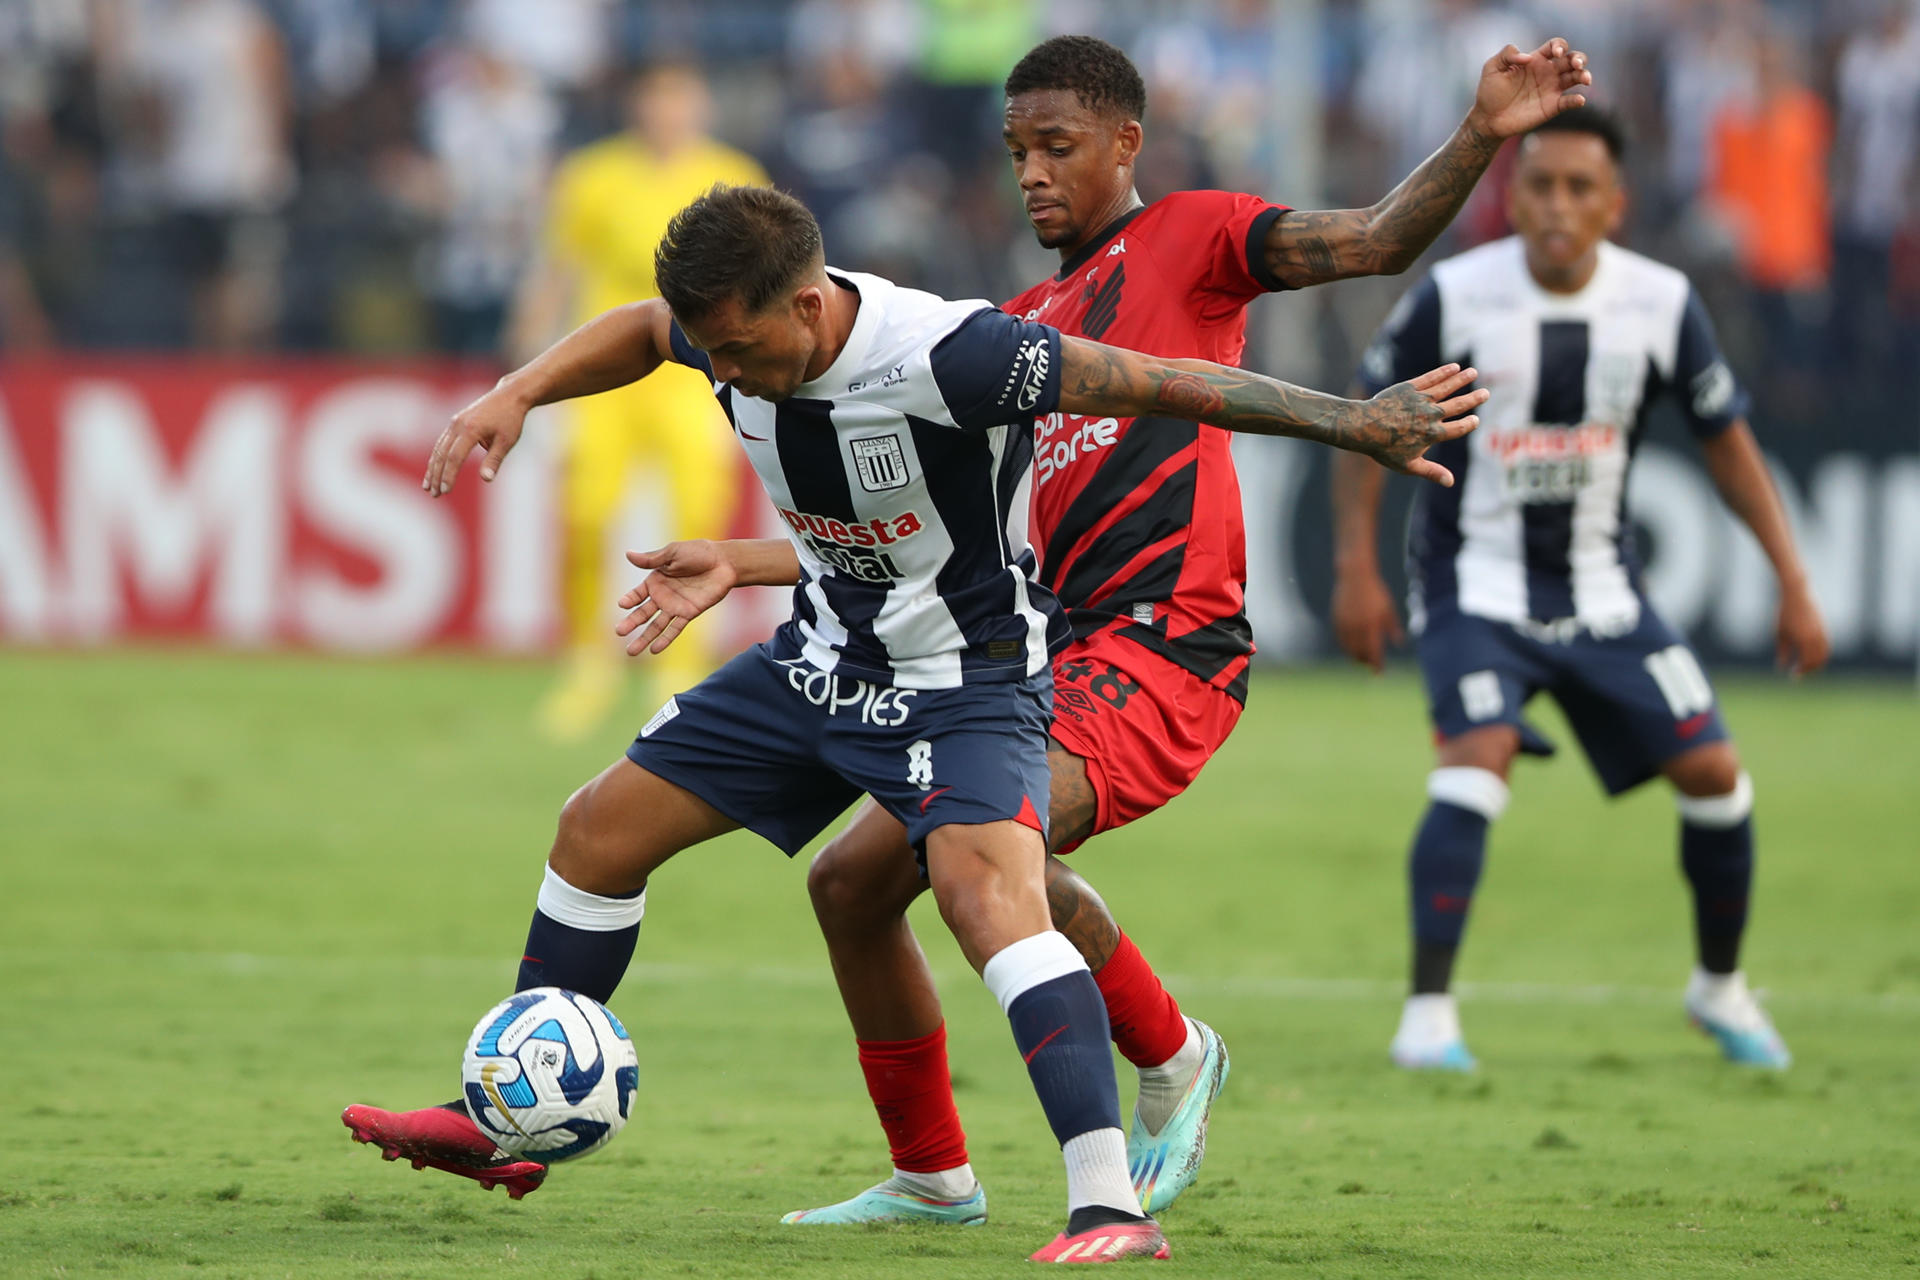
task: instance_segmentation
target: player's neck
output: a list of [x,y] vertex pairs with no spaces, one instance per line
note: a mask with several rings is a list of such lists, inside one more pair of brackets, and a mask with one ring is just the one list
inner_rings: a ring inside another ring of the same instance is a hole
[[1109,228],[1120,219],[1145,205],[1135,189],[1130,186],[1125,192],[1112,199],[1089,220],[1090,231],[1071,245],[1061,247],[1058,251],[1061,262],[1066,263],[1108,234]]
[[841,284],[830,275],[826,278],[830,287],[823,293],[824,305],[821,319],[822,339],[804,372],[804,381],[811,382],[823,375],[835,362],[848,342],[862,301],[857,292]]
[[1527,254],[1527,267],[1530,276],[1541,289],[1555,294],[1576,294],[1589,285],[1598,269],[1600,254],[1597,244],[1587,255],[1565,268],[1557,268],[1536,261],[1531,254]]

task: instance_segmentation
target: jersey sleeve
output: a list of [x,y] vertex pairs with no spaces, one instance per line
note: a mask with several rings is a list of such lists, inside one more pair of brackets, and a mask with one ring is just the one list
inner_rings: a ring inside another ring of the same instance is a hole
[[1356,378],[1369,397],[1393,384],[1410,379],[1441,365],[1441,300],[1437,283],[1429,276],[1400,299],[1365,351]]
[[1721,354],[1712,324],[1698,292],[1690,288],[1680,324],[1672,385],[1689,430],[1697,439],[1709,439],[1749,413],[1750,399]]
[[670,342],[669,358],[675,363],[696,369],[711,379],[713,375],[712,363],[706,353],[694,347],[687,338],[676,319],[670,322],[669,338]]
[[1288,209],[1251,195],[1216,191],[1183,192],[1165,199],[1172,202],[1165,229],[1167,234],[1154,240],[1153,252],[1163,265],[1188,280],[1194,291],[1216,297],[1236,309],[1260,294],[1286,288],[1267,269],[1264,244],[1270,229]]
[[1059,331],[1051,326],[1024,321],[992,307],[985,307],[969,316],[933,346],[929,355],[933,380],[954,424],[968,430],[1023,422],[1056,410],[1060,396],[1062,355]]

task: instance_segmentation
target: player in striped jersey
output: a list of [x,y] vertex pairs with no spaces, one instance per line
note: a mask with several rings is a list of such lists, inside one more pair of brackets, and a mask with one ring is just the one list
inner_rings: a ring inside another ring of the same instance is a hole
[[[1471,1069],[1449,986],[1490,823],[1505,809],[1512,758],[1553,749],[1521,716],[1527,699],[1544,689],[1559,701],[1606,790],[1617,795],[1661,774],[1678,790],[1681,863],[1693,894],[1698,963],[1685,992],[1686,1011],[1737,1062],[1785,1068],[1790,1056],[1738,969],[1753,866],[1752,787],[1728,738],[1712,690],[1691,650],[1645,600],[1624,505],[1627,472],[1653,406],[1666,397],[1678,406],[1723,497],[1759,540],[1780,578],[1779,658],[1796,675],[1824,664],[1829,645],[1778,497],[1745,418],[1747,400],[1721,356],[1701,301],[1681,273],[1608,242],[1623,213],[1622,134],[1612,118],[1592,108],[1563,115],[1524,139],[1508,200],[1515,235],[1442,262],[1396,308],[1364,358],[1361,386],[1388,386],[1405,369],[1452,358],[1474,361],[1491,396],[1480,433],[1437,450],[1462,480],[1455,488],[1420,494],[1409,546],[1410,614],[1439,743],[1426,812],[1410,856],[1413,939],[1412,988],[1390,1056],[1404,1068]],[[1335,458],[1336,636],[1354,657],[1379,669],[1386,641],[1399,638],[1396,612],[1379,573],[1374,535],[1383,472]]]
[[[617,309],[585,325],[456,416],[436,445],[423,486],[444,495],[474,447],[487,450],[480,474],[491,480],[533,406],[629,384],[670,360],[703,372],[789,530],[778,549],[757,545],[739,580],[797,580],[793,617],[773,636],[662,707],[617,760],[564,806],[519,969],[517,989],[552,985],[608,1000],[632,959],[651,873],[681,850],[744,826],[793,855],[865,791],[903,824],[958,943],[1001,1003],[1067,1166],[1068,1228],[1035,1259],[1100,1262],[1120,1256],[1167,1256],[1165,1237],[1142,1210],[1128,1174],[1103,1001],[1083,957],[1049,922],[1044,886],[1050,638],[1064,621],[1026,540],[1031,419],[1052,412],[1162,416],[1361,449],[1397,468],[1444,481],[1423,451],[1472,430],[1483,393],[1455,396],[1474,371],[1441,368],[1364,402],[1344,401],[1199,360],[1156,360],[1067,336],[978,302],[955,303],[825,266],[817,224],[796,200],[765,188],[716,188],[674,217],[655,257],[661,298]],[[495,1153],[462,1105],[399,1113],[355,1105],[342,1116],[356,1139],[524,1195],[545,1169]],[[662,614],[640,600],[622,627],[636,646],[672,640]]]

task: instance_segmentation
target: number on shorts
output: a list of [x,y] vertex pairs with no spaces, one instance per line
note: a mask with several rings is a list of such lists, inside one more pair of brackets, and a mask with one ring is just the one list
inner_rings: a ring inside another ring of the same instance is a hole
[[1692,652],[1686,646],[1677,644],[1648,655],[1643,664],[1657,685],[1675,720],[1681,720],[1712,709],[1713,693],[1710,684]]
[[913,742],[907,749],[908,761],[908,781],[923,791],[931,789],[933,778],[931,755],[931,743],[924,739]]
[[1458,682],[1464,713],[1470,721],[1477,722],[1489,720],[1499,715],[1504,708],[1504,699],[1497,673],[1492,670],[1481,670],[1461,677]]

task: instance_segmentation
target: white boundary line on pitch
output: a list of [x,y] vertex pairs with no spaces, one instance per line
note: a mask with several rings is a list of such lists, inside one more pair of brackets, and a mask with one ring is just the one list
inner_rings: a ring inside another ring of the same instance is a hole
[[[155,967],[244,977],[333,972],[345,976],[376,967],[389,974],[432,976],[502,975],[512,970],[509,962],[478,957],[430,956],[378,961],[356,957],[184,951],[89,950],[89,958],[125,960],[131,968]],[[1389,1002],[1404,996],[1404,984],[1386,979],[1240,976],[1198,977],[1169,974],[1164,979],[1178,994],[1327,1002]],[[1663,1005],[1679,1001],[1684,985],[1493,982],[1459,983],[1459,996],[1467,1003],[1526,1005],[1583,1004]],[[628,979],[666,984],[748,980],[775,986],[829,988],[832,982],[825,962],[815,966],[720,965],[636,962],[628,969]],[[1813,1007],[1920,1015],[1920,993],[1799,990],[1762,990],[1765,1000],[1778,1006]],[[60,959],[58,952],[0,950],[0,964],[14,965]],[[953,989],[975,977],[968,971],[945,967],[935,971],[940,985]]]

